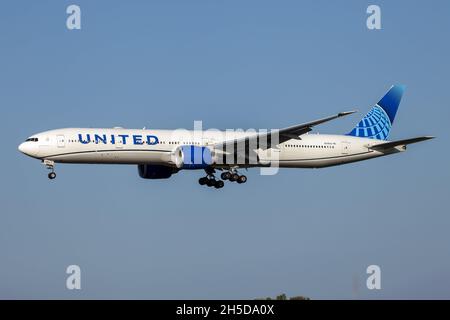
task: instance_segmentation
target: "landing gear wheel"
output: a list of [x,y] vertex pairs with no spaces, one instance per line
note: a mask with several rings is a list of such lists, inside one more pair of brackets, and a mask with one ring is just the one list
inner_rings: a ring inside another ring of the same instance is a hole
[[210,187],[214,186],[216,184],[216,180],[214,178],[210,179],[207,178],[207,182],[206,185]]
[[207,184],[208,179],[207,177],[203,177],[201,178],[200,178],[198,182],[199,182],[200,185],[204,185]]
[[221,180],[216,180],[215,185],[214,183],[214,187],[217,189],[221,189],[220,188],[224,187],[224,182]]
[[55,179],[56,177],[56,173],[55,172],[51,172],[48,174],[48,178],[51,180]]
[[241,177],[240,175],[237,181],[239,184],[245,183],[247,181],[247,177],[245,175],[241,175]]
[[235,173],[233,173],[229,179],[231,181],[237,181],[239,179],[239,175]]
[[223,180],[227,180],[231,178],[231,173],[229,172],[223,172],[221,175],[221,179]]

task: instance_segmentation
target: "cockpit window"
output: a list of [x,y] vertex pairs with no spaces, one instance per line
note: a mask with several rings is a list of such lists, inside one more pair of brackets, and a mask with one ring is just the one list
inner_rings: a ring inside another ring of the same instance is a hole
[[38,138],[29,138],[25,140],[27,141],[25,142],[29,141],[34,142],[38,142]]

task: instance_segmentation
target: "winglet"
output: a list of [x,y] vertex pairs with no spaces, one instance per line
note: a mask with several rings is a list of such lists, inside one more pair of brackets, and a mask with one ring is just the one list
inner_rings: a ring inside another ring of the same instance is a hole
[[351,111],[347,111],[338,113],[338,115],[336,116],[340,117],[352,114],[358,112],[357,110],[353,110]]

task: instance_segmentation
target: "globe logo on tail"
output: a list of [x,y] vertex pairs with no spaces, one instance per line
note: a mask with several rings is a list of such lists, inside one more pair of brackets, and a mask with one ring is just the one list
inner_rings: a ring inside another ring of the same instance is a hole
[[379,105],[375,105],[370,111],[357,125],[351,132],[350,135],[359,137],[363,137],[375,139],[386,140],[388,136],[392,126],[391,122],[388,115],[386,113]]

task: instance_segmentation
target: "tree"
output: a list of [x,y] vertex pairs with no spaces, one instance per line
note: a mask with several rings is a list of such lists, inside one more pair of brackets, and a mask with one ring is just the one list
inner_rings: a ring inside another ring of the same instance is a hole
[[302,296],[293,296],[295,297],[291,297],[290,300],[310,300],[310,298]]
[[276,300],[287,300],[286,294],[283,293],[283,294],[278,295],[276,298]]

